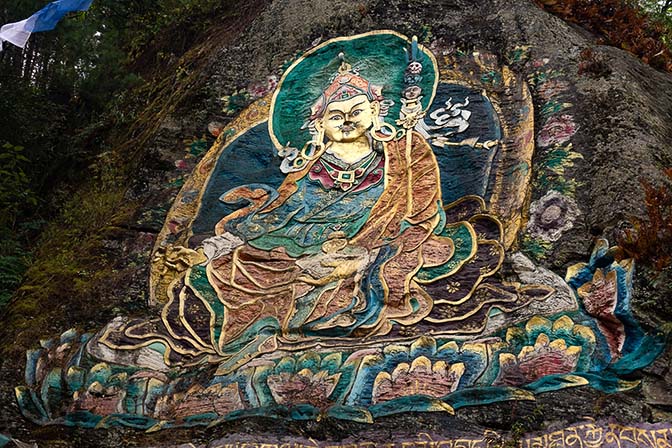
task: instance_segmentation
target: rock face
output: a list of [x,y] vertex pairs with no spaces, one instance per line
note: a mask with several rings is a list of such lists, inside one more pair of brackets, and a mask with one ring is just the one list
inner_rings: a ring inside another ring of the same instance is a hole
[[[72,326],[93,332],[116,315],[155,316],[158,308],[144,308],[149,293],[146,285],[152,245],[179,188],[214,138],[242,108],[271,89],[287,63],[322,40],[380,29],[393,30],[408,36],[417,35],[430,49],[439,48],[446,59],[475,52],[492,55],[528,82],[534,105],[535,152],[532,162],[530,213],[513,246],[541,266],[536,273],[557,281],[549,269],[563,277],[567,267],[588,259],[598,236],[615,242],[631,216],[646,217],[642,179],[656,185],[664,184],[663,169],[672,165],[672,76],[656,71],[621,50],[598,45],[595,38],[542,11],[530,1],[410,1],[278,0],[241,7],[240,26],[231,29],[220,38],[213,34],[197,58],[198,84],[175,104],[166,105],[172,112],[155,123],[155,130],[140,149],[142,161],[126,199],[138,205],[119,233],[109,237],[108,249],[117,266],[128,268],[129,278],[102,286],[90,300],[109,312],[103,316],[89,308],[68,316],[79,305],[64,303],[60,312],[55,311],[51,328],[3,328],[4,343],[18,342],[4,357],[0,385],[0,427],[15,438],[47,446],[168,446],[180,442],[204,443],[234,431],[274,438],[300,436],[333,441],[375,433],[437,433],[448,427],[478,433],[482,428],[501,431],[512,440],[521,434],[507,433],[512,427],[532,431],[574,422],[581,417],[614,417],[623,422],[670,421],[672,364],[669,350],[640,374],[643,386],[628,392],[606,395],[584,387],[538,395],[535,402],[508,402],[460,409],[454,417],[438,413],[413,414],[380,418],[373,426],[330,419],[314,422],[273,422],[252,418],[207,429],[178,430],[150,435],[127,429],[110,429],[102,434],[85,429],[43,428],[30,424],[20,416],[11,390],[23,381],[23,351],[37,346],[39,339],[60,334]],[[647,269],[636,274],[633,303],[638,319],[653,328],[663,325],[670,299],[663,286],[647,284]],[[39,309],[21,308],[23,298],[6,311],[8,318],[21,313],[50,313],[51,303]],[[535,269],[518,256],[517,261],[531,277]],[[104,403],[105,393],[86,398]],[[589,48],[593,51],[589,60],[582,51]]]

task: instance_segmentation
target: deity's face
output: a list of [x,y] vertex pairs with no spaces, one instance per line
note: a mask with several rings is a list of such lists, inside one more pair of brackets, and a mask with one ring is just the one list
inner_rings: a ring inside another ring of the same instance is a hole
[[372,126],[374,116],[379,113],[379,104],[377,101],[371,102],[366,95],[361,94],[342,101],[334,101],[328,104],[322,117],[318,121],[316,126],[324,129],[324,133],[327,139],[334,142],[353,142],[358,140],[365,136]]

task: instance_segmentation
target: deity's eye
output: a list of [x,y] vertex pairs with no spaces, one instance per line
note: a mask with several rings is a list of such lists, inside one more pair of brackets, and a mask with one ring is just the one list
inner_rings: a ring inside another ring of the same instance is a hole
[[339,114],[334,114],[329,117],[329,120],[338,121],[342,119],[342,116]]
[[358,109],[354,111],[350,114],[353,116],[357,116],[364,110],[360,109]]

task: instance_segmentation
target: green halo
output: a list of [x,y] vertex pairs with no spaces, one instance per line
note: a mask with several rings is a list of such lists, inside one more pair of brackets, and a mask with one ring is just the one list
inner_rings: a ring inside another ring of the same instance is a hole
[[[371,32],[350,37],[344,37],[332,39],[308,51],[289,67],[281,79],[272,100],[269,122],[269,131],[274,144],[279,148],[289,146],[301,148],[310,138],[309,130],[301,127],[309,119],[311,107],[330,83],[330,79],[337,73],[340,63],[339,54],[343,53],[346,61],[363,77],[375,85],[382,86],[383,98],[395,101],[386,118],[386,122],[393,125],[399,117],[401,93],[404,88],[404,72],[407,66],[407,62],[405,49],[410,52],[411,40],[395,31],[372,31]],[[436,60],[429,50],[419,45],[416,58],[422,65],[422,79],[418,85],[422,88],[422,105],[425,110],[430,106],[435,94],[439,76]]]

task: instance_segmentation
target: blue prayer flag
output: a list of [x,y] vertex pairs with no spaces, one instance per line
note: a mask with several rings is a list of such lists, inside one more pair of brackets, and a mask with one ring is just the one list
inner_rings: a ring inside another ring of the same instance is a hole
[[48,31],[54,29],[57,24],[67,13],[75,11],[85,11],[89,9],[93,0],[58,0],[50,3],[28,18],[18,22],[6,24],[0,28],[0,51],[2,48],[2,42],[7,41],[24,48],[32,32]]

